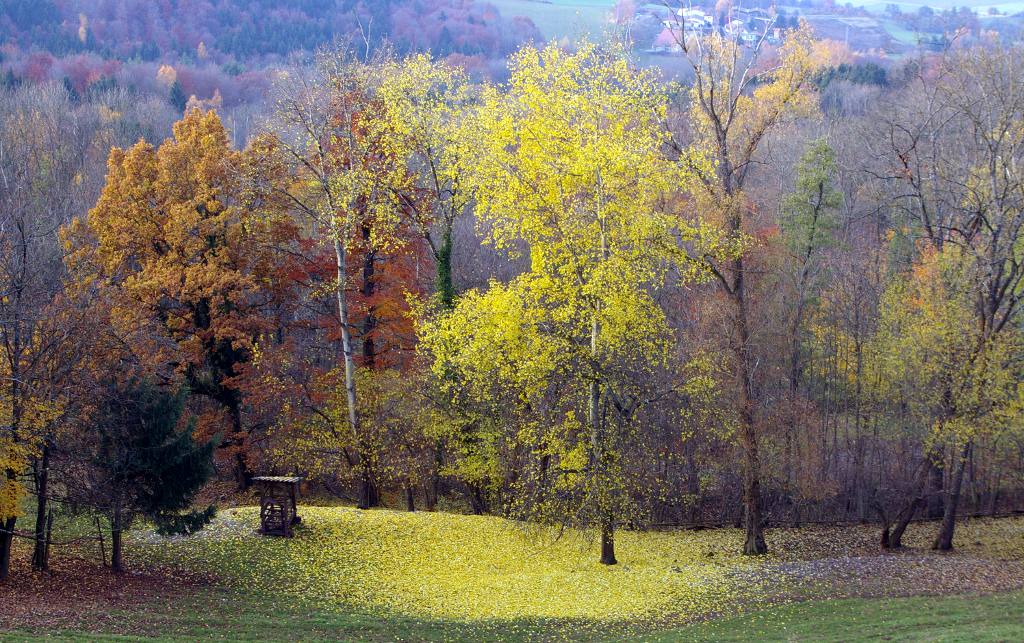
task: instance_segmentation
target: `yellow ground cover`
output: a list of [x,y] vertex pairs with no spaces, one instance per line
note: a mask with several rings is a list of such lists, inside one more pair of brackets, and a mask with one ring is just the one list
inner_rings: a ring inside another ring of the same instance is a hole
[[386,611],[421,618],[461,620],[562,619],[629,621],[682,617],[716,612],[731,601],[736,585],[728,574],[765,561],[753,561],[734,554],[740,549],[739,532],[620,532],[617,540],[618,566],[600,566],[594,541],[578,531],[556,535],[501,518],[444,514],[303,507],[301,512],[304,521],[293,540],[267,538],[255,534],[256,509],[248,508],[224,511],[206,530],[188,538],[142,537],[138,551],[150,562],[180,564],[215,573],[228,581],[249,588],[284,592],[322,602],[329,599],[347,606]]

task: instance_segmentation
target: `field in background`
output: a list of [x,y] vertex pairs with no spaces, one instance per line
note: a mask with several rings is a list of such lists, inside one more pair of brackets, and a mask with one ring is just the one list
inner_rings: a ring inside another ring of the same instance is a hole
[[615,0],[488,0],[489,4],[496,5],[504,17],[523,16],[531,18],[545,37],[551,39],[567,36],[572,38],[584,35],[599,35],[607,25],[607,18],[615,4]]
[[854,6],[860,6],[875,12],[884,12],[888,4],[895,4],[905,13],[917,12],[921,7],[927,6],[935,10],[945,10],[963,7],[974,9],[980,17],[984,17],[990,8],[995,8],[1004,14],[1013,14],[1024,10],[1024,2],[1017,0],[1012,0],[1004,2],[989,0],[901,0],[894,2],[890,2],[871,0],[850,0]]

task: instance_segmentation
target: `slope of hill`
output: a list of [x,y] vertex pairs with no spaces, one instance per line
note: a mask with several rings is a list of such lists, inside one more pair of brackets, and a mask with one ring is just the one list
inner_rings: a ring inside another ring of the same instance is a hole
[[530,19],[503,15],[493,4],[464,0],[296,0],[285,2],[263,0],[0,0],[0,38],[8,54],[18,50],[45,50],[55,55],[90,53],[121,60],[205,60],[237,64],[269,57],[282,57],[297,51],[310,51],[337,39],[366,37],[375,42],[389,39],[400,52],[429,49],[441,55],[456,53],[470,56],[501,57],[527,40],[541,37]]

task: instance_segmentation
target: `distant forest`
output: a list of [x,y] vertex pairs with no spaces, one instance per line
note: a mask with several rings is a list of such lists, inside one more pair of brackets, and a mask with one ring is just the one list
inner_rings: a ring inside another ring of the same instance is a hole
[[539,32],[529,19],[520,17],[507,20],[490,3],[465,0],[295,0],[285,3],[274,0],[1,0],[0,5],[0,35],[5,43],[43,48],[56,55],[95,53],[108,58],[153,61],[169,57],[186,60],[209,56],[218,62],[241,61],[306,51],[358,33],[376,44],[386,38],[395,43],[399,53],[428,48],[438,54],[494,57],[506,55],[528,39],[539,39]]
[[353,40],[368,49],[378,49],[386,43],[398,54],[428,50],[441,57],[448,57],[476,75],[489,75],[504,67],[503,58],[523,44],[543,38],[530,18],[503,16],[492,4],[470,0],[295,0],[285,3],[274,0],[0,0],[0,73],[5,86],[24,82],[63,81],[71,94],[81,96],[119,86],[139,93],[164,95],[180,109],[191,96],[212,102],[211,106],[235,107],[260,101],[268,84],[268,69],[341,40]]

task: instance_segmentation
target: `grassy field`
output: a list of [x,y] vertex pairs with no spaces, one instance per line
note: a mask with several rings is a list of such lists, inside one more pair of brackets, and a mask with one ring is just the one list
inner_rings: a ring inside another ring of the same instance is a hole
[[[622,631],[553,623],[544,628],[529,622],[464,623],[388,617],[320,608],[303,608],[258,594],[204,590],[172,602],[152,602],[130,609],[108,610],[105,629],[48,629],[45,633],[48,640],[137,640],[140,636],[159,641],[213,640],[260,641],[303,641],[326,640],[378,641],[573,640],[616,641],[630,637]],[[922,597],[891,599],[853,599],[809,602],[768,609],[726,619],[645,633],[640,638],[647,641],[850,641],[873,640],[932,641],[1009,641],[1024,638],[1024,593],[1014,592],[983,596]],[[30,640],[43,632],[16,631],[0,632],[0,641]],[[131,636],[109,632],[132,632]]]
[[[208,529],[187,538],[163,538],[143,529],[131,533],[127,563],[136,573],[118,579],[85,558],[63,556],[54,575],[34,578],[27,570],[27,542],[17,552],[19,586],[0,587],[0,603],[17,609],[0,616],[0,638],[19,640],[35,633],[103,641],[102,636],[144,636],[169,640],[225,639],[240,640],[747,640],[753,639],[854,640],[863,637],[907,637],[1004,640],[1024,638],[1024,519],[976,520],[957,526],[957,552],[942,556],[926,549],[935,525],[915,523],[907,535],[908,550],[894,555],[878,552],[876,528],[872,525],[769,530],[772,556],[754,559],[739,556],[740,530],[621,532],[617,539],[618,566],[600,566],[592,535],[573,531],[557,534],[494,517],[378,510],[363,512],[341,507],[302,507],[303,523],[292,540],[256,536],[254,508],[225,509]],[[923,593],[948,596],[931,598],[891,598]]]
[[885,11],[888,4],[895,4],[905,13],[913,13],[925,6],[929,7],[936,11],[953,9],[960,7],[967,7],[972,9],[981,16],[985,16],[990,8],[998,9],[1002,14],[1011,14],[1021,11],[1024,4],[1019,0],[898,0],[894,2],[889,2],[874,0],[853,0],[852,5],[863,7],[871,11],[880,13]]
[[572,38],[582,35],[600,35],[606,24],[606,19],[616,0],[489,0],[490,4],[495,5],[504,17],[523,16],[531,18],[546,39],[556,39],[565,36]]
[[280,591],[301,600],[344,605],[366,611],[416,618],[482,622],[496,620],[619,622],[639,624],[718,610],[736,596],[738,587],[731,575],[758,564],[737,554],[741,544],[739,531],[703,532],[685,540],[673,532],[622,532],[616,540],[620,565],[610,567],[599,564],[592,536],[581,532],[556,533],[524,528],[522,524],[493,517],[387,511],[362,512],[344,508],[304,508],[303,522],[294,540],[270,539],[254,535],[255,510],[246,508],[226,512],[209,528],[192,537],[166,539],[144,534],[134,549],[139,565],[163,567],[177,565],[216,574],[230,586]]
[[1020,640],[1024,634],[1024,595],[1017,592],[985,596],[923,597],[882,600],[855,599],[811,602],[791,605],[668,632],[652,637],[652,641],[750,641],[754,640],[841,641],[883,640],[918,641],[1003,641]]

